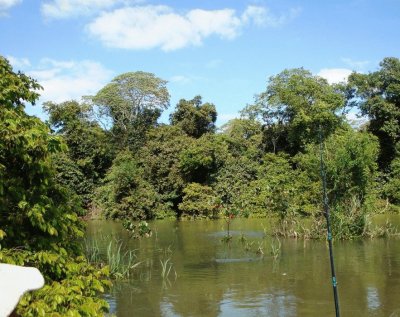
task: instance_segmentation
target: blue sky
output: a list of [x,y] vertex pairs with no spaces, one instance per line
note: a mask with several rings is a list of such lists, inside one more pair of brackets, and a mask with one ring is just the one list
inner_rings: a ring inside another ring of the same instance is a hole
[[286,68],[303,67],[333,82],[343,79],[352,71],[367,72],[376,70],[381,60],[388,56],[400,57],[400,0],[338,0],[332,1],[302,0],[196,1],[96,0],[0,0],[0,54],[8,58],[16,70],[21,70],[37,79],[44,87],[39,104],[34,107],[28,106],[27,111],[44,119],[40,103],[49,100],[57,102],[73,99],[79,100],[81,96],[94,94],[115,76],[125,72],[140,70],[150,72],[168,81],[168,86],[171,96],[171,105],[161,119],[166,123],[169,114],[181,98],[189,99],[201,94],[203,101],[215,103],[219,116],[218,125],[236,116],[241,109],[254,101],[254,96],[265,89],[268,78]]

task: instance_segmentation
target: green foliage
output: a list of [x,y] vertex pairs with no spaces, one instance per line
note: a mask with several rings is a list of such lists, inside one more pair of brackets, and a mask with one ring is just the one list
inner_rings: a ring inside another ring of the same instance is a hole
[[202,184],[210,184],[219,168],[221,168],[228,153],[226,144],[220,136],[216,135],[206,134],[188,145],[186,149],[181,152],[180,159],[180,170],[187,182],[194,182]]
[[24,107],[24,102],[28,102],[34,104],[39,96],[38,90],[43,89],[37,82],[37,81],[26,75],[20,72],[14,73],[10,64],[3,56],[0,56],[0,105],[5,108],[14,108],[17,112],[23,111]]
[[215,195],[211,187],[202,185],[197,183],[190,183],[183,191],[184,194],[182,203],[178,205],[183,217],[184,216],[195,217],[195,218],[202,217],[217,217],[219,210],[219,200]]
[[148,222],[144,221],[141,221],[137,223],[135,223],[129,219],[125,219],[122,223],[123,227],[129,232],[132,237],[137,238],[145,237],[149,237],[152,235],[152,231],[150,227],[149,226]]
[[180,163],[180,157],[183,150],[191,145],[195,141],[185,134],[179,127],[173,126],[167,126],[163,125],[149,131],[146,144],[142,148],[138,156],[138,159],[143,167],[144,178],[150,183],[158,194],[166,209],[166,214],[171,214],[171,210],[177,210],[178,205],[182,199],[182,191],[186,183],[181,172]]
[[59,152],[52,154],[52,161],[54,168],[56,172],[55,177],[55,181],[63,186],[71,192],[67,195],[71,197],[69,198],[75,200],[74,205],[77,206],[81,206],[81,208],[77,209],[77,213],[82,216],[85,215],[86,211],[84,208],[88,206],[92,200],[93,193],[94,187],[92,182],[86,178],[75,162],[72,160],[66,152]]
[[253,215],[260,216],[266,216],[268,213],[277,215],[282,218],[295,215],[302,215],[315,213],[315,205],[316,201],[315,190],[308,180],[307,176],[298,170],[294,170],[288,157],[284,155],[271,154],[264,155],[263,161],[258,170],[256,179],[250,182],[246,188],[237,199],[241,204],[245,210],[249,210]]
[[68,256],[66,252],[61,249],[57,252],[49,251],[44,251],[34,252],[15,250],[0,251],[0,261],[13,264],[33,266],[38,268],[45,277],[45,286],[41,289],[34,292],[26,293],[21,300],[17,308],[17,313],[21,316],[35,317],[40,316],[103,316],[108,309],[108,305],[106,301],[97,297],[99,293],[103,293],[111,285],[108,279],[108,267],[101,268],[96,268],[88,263],[85,258],[81,256],[75,257]]
[[343,94],[332,86],[328,84],[326,80],[317,76],[313,76],[310,72],[301,68],[297,69],[285,70],[279,74],[270,78],[266,91],[260,94],[257,98],[253,112],[259,113],[265,123],[265,139],[267,147],[273,152],[284,150],[293,154],[305,148],[305,144],[319,142],[318,131],[322,126],[326,136],[335,131],[337,127],[341,125],[343,118],[337,115],[337,111],[344,107],[345,101]]
[[[326,140],[324,148],[324,159],[326,167],[327,184],[329,199],[332,204],[345,204],[351,199],[356,198],[363,204],[370,198],[375,195],[374,189],[377,176],[377,165],[378,145],[376,139],[371,135],[366,133],[358,132],[349,129],[339,131]],[[300,168],[315,182],[320,182],[320,150],[319,145],[309,145],[306,150],[306,154],[301,154],[297,156],[297,161]]]
[[219,137],[225,148],[221,156],[223,160],[221,167],[218,168],[213,185],[215,192],[225,205],[238,207],[243,205],[239,198],[241,194],[247,190],[250,182],[257,179],[257,172],[262,155],[262,139],[261,124],[257,121],[246,119],[235,119],[230,121],[222,127],[222,133]]
[[[19,246],[29,249],[53,249],[55,245],[75,252],[76,246],[72,241],[83,234],[82,227],[77,218],[74,202],[69,199],[67,190],[55,182],[53,165],[51,159],[52,154],[59,152],[65,147],[59,138],[50,136],[48,128],[39,119],[26,115],[21,107],[0,107],[0,206],[1,228],[7,234],[1,243],[5,247]],[[23,94],[19,96],[19,100],[26,100],[32,96]]]
[[385,184],[384,189],[384,193],[386,197],[388,197],[391,202],[397,205],[400,205],[400,157],[396,157],[391,163],[390,169],[391,171],[388,182]]
[[213,133],[215,130],[215,124],[217,117],[217,113],[214,105],[209,103],[202,104],[202,100],[201,96],[196,96],[195,98],[189,101],[182,98],[177,105],[175,111],[170,116],[170,120],[172,125],[179,125],[186,134],[195,138],[199,138],[201,136],[206,133]]
[[[323,150],[324,163],[326,167],[327,190],[331,209],[331,215],[332,231],[337,239],[349,239],[367,234],[367,225],[366,218],[368,213],[374,210],[376,203],[376,187],[375,183],[377,176],[377,167],[378,145],[375,137],[367,133],[357,132],[349,129],[347,130],[341,130],[332,135],[326,140]],[[322,192],[321,177],[318,172],[321,168],[319,154],[320,150],[317,145],[309,145],[305,153],[297,156],[297,161],[300,169],[310,176],[310,180],[315,184],[319,183],[320,197],[322,197]],[[317,229],[321,235],[321,229]],[[314,233],[313,236],[319,236]]]
[[378,137],[380,145],[379,166],[385,171],[390,167],[390,163],[396,157],[396,146],[400,140],[400,62],[399,58],[387,57],[380,64],[380,68],[378,71],[366,74],[353,73],[349,78],[349,89],[353,89],[351,97],[355,97],[354,103],[358,105],[364,115],[368,115],[369,119],[368,130]]
[[229,152],[231,153],[233,157],[238,158],[245,156],[255,163],[259,160],[262,155],[264,150],[264,146],[262,140],[262,127],[261,123],[255,120],[246,119],[242,118],[243,119],[234,119],[222,126],[221,130],[222,134],[227,137],[224,140],[228,147]]
[[97,107],[100,117],[104,117],[107,122],[112,124],[111,131],[114,137],[115,144],[121,149],[128,147],[135,150],[139,148],[143,143],[145,136],[147,130],[155,124],[162,111],[168,107],[170,96],[166,87],[167,82],[150,73],[138,71],[125,73],[116,77],[93,97],[92,101]]
[[242,202],[240,198],[242,193],[246,192],[251,182],[257,179],[258,164],[254,161],[244,156],[240,157],[236,157],[228,156],[225,161],[223,166],[219,168],[215,178],[215,183],[213,184],[214,190],[223,203],[229,206],[241,206]]
[[92,108],[86,104],[80,104],[75,101],[68,101],[63,103],[57,104],[49,102],[44,105],[44,109],[49,115],[49,123],[63,139],[68,146],[68,153],[59,156],[55,156],[58,179],[63,184],[76,192],[83,200],[83,207],[88,208],[93,198],[92,195],[94,188],[104,176],[112,161],[114,154],[110,143],[109,136],[95,121],[91,120]]
[[126,218],[134,220],[138,220],[151,219],[157,216],[157,212],[163,209],[160,203],[159,197],[151,185],[147,181],[143,179],[143,171],[138,165],[136,161],[130,152],[120,152],[114,161],[112,166],[106,176],[104,185],[98,189],[97,198],[97,202],[104,211],[107,217],[118,218]]
[[80,208],[69,190],[60,185],[55,178],[56,172],[51,158],[67,148],[59,138],[51,135],[47,126],[37,118],[28,116],[24,111],[24,102],[34,102],[38,95],[31,90],[39,88],[35,81],[20,73],[14,73],[6,60],[0,58],[1,77],[0,82],[0,236],[1,243],[0,261],[20,265],[36,266],[43,274],[47,285],[42,289],[24,296],[18,307],[18,313],[23,316],[101,316],[107,309],[107,302],[96,297],[109,285],[107,278],[107,269],[98,270],[88,264],[81,254],[79,238],[83,236],[83,224],[78,218],[76,213]]

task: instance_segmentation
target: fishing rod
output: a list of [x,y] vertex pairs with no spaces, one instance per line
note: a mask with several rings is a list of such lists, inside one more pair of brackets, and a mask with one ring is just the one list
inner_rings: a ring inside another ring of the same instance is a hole
[[330,209],[328,203],[327,189],[326,172],[323,155],[323,140],[322,136],[321,127],[320,128],[319,134],[320,140],[320,171],[322,180],[323,194],[323,201],[324,215],[326,219],[327,225],[327,237],[329,248],[329,252],[331,272],[334,300],[335,307],[336,317],[340,317],[339,301],[336,276],[334,262],[332,240],[332,235],[330,221]]

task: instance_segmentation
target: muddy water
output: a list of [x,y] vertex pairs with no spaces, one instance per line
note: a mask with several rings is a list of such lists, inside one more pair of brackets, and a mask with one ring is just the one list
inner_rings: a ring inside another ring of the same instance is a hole
[[[87,236],[97,239],[103,251],[110,240],[124,241],[126,250],[135,250],[139,264],[133,276],[128,280],[115,282],[113,290],[107,296],[112,312],[119,317],[149,317],[160,316],[169,317],[186,316],[218,317],[286,316],[334,316],[334,309],[327,244],[322,241],[308,241],[288,239],[277,240],[263,234],[270,231],[267,220],[251,219],[236,219],[232,224],[232,239],[230,243],[222,242],[226,227],[224,221],[205,221],[193,222],[159,221],[151,223],[153,234],[149,239],[131,240],[118,223],[99,221],[90,222]],[[400,239],[392,238],[356,241],[335,242],[334,247],[341,312],[341,316],[400,316]],[[166,276],[162,277],[162,262],[166,267]],[[397,215],[393,220],[399,225],[400,219]],[[378,218],[377,222],[384,221]]]

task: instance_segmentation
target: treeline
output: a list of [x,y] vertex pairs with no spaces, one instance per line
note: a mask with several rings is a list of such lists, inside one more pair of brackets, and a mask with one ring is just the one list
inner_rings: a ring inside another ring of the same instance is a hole
[[[82,102],[47,103],[44,107],[49,116],[49,123],[55,135],[61,136],[68,146],[68,151],[54,154],[53,160],[56,164],[58,181],[71,189],[82,202],[83,210],[98,210],[107,217],[136,220],[170,217],[219,217],[225,208],[240,210],[243,215],[259,216],[276,215],[282,219],[310,216],[317,220],[321,215],[321,178],[320,155],[322,150],[325,161],[329,200],[338,222],[347,224],[346,229],[351,236],[363,234],[366,223],[365,214],[396,208],[400,201],[398,188],[400,171],[399,147],[400,125],[400,61],[396,58],[385,58],[377,71],[368,74],[352,73],[347,83],[331,85],[324,79],[301,68],[286,70],[270,78],[264,91],[257,95],[254,104],[246,106],[241,112],[241,117],[230,121],[218,130],[215,125],[217,117],[216,107],[197,96],[190,100],[181,99],[171,114],[169,125],[157,122],[161,114],[169,105],[169,96],[165,81],[150,73],[140,72],[125,73],[115,78],[94,96],[86,96]],[[358,110],[370,120],[361,127],[353,128],[346,119],[347,112]]]

